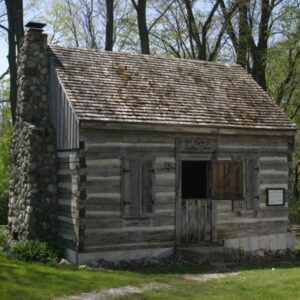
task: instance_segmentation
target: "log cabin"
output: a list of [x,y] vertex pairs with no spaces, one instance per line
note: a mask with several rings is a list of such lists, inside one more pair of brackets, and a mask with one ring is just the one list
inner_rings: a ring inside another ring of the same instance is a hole
[[[259,251],[284,251],[295,248],[289,217],[292,198],[291,167],[296,127],[266,93],[241,66],[220,63],[83,49],[47,45],[47,36],[36,24],[30,23],[26,34],[19,66],[19,97],[18,110],[12,145],[12,177],[10,191],[9,229],[12,240],[42,238],[51,232],[64,247],[68,258],[75,263],[84,263],[95,260],[115,261],[167,256],[182,248],[219,245],[228,249],[240,249],[252,253]],[[20,164],[20,157],[30,156]],[[30,142],[20,145],[22,139]]]

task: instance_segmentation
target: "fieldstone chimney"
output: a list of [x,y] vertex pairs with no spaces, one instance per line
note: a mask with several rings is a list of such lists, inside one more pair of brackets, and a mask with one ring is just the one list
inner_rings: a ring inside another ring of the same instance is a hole
[[11,150],[11,168],[8,223],[11,243],[18,240],[38,239],[49,241],[55,241],[57,233],[57,178],[55,132],[49,121],[48,114],[49,72],[49,63],[47,39],[47,35],[42,32],[45,24],[30,22],[26,25],[27,29],[18,61],[18,94],[16,114],[16,121],[12,137]]

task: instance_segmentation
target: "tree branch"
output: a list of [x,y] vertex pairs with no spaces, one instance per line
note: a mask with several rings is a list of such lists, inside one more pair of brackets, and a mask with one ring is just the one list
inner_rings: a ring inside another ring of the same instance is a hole
[[0,81],[4,79],[5,76],[9,74],[9,67],[0,77]]
[[136,0],[131,0],[132,3],[135,9],[138,10],[138,6],[136,2],[134,1]]
[[149,27],[148,30],[149,33],[151,30],[157,23],[166,13],[176,0],[173,0],[166,8],[153,22]]
[[10,30],[8,28],[1,24],[0,23],[0,28],[1,28],[6,31],[8,32]]

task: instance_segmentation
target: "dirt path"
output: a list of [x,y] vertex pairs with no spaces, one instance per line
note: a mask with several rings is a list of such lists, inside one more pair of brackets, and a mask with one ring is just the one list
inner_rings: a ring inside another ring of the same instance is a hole
[[55,300],[96,300],[101,299],[106,297],[121,296],[127,294],[141,294],[146,291],[153,290],[164,288],[169,286],[165,284],[152,283],[148,283],[150,284],[145,284],[140,287],[126,286],[121,287],[102,290],[83,293],[76,295],[63,297],[55,298]]
[[184,276],[184,279],[198,281],[206,281],[214,279],[218,279],[230,276],[236,276],[240,274],[240,272],[233,272],[229,273],[218,273],[200,274],[189,274]]
[[[77,295],[55,298],[55,300],[95,300],[102,299],[108,297],[120,296],[128,294],[141,294],[146,291],[152,290],[156,290],[169,287],[169,285],[165,284],[153,283],[149,283],[143,285],[140,287],[129,286],[131,285],[121,287],[108,289],[104,290],[98,290],[90,292],[82,293]],[[223,278],[229,276],[234,276],[239,275],[239,272],[234,272],[230,273],[219,273],[197,274],[186,274],[183,278],[187,280],[202,281],[202,282],[210,280]]]

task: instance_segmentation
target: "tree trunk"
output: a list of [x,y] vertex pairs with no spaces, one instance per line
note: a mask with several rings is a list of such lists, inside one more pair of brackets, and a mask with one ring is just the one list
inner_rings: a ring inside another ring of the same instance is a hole
[[16,1],[5,0],[6,7],[7,11],[8,25],[8,58],[10,74],[10,102],[12,118],[13,124],[15,121],[16,112],[17,96],[17,54],[20,50],[22,41],[24,35],[23,22],[23,4],[22,0],[14,0]]
[[269,0],[261,0],[261,16],[259,26],[259,38],[257,46],[253,51],[253,62],[252,75],[254,79],[258,82],[261,87],[265,90],[267,89],[266,78],[266,59],[268,46],[269,30],[269,22],[272,10],[273,9],[269,3]]
[[138,0],[138,4],[134,1],[136,0],[131,0],[135,8],[137,13],[138,27],[140,39],[141,49],[141,53],[146,54],[150,54],[149,39],[149,32],[147,27],[146,10],[146,0]]
[[106,0],[106,11],[107,15],[106,20],[106,35],[105,46],[105,50],[110,51],[114,50],[113,49],[113,45],[114,27],[114,0]]
[[247,1],[243,0],[239,0],[238,3],[238,10],[239,14],[238,18],[239,36],[237,52],[237,63],[241,65],[244,68],[246,68],[246,64],[248,48],[249,43],[248,42],[249,38],[248,21],[247,15],[248,5]]
[[15,33],[17,48],[17,53],[19,53],[21,48],[24,35],[23,13],[23,1],[18,0],[13,2],[15,2]]
[[200,37],[199,32],[195,19],[192,8],[192,5],[190,0],[184,0],[184,2],[186,9],[188,25],[188,31],[190,36],[194,41],[196,45],[197,53],[197,59],[206,60],[206,49],[203,49]]

